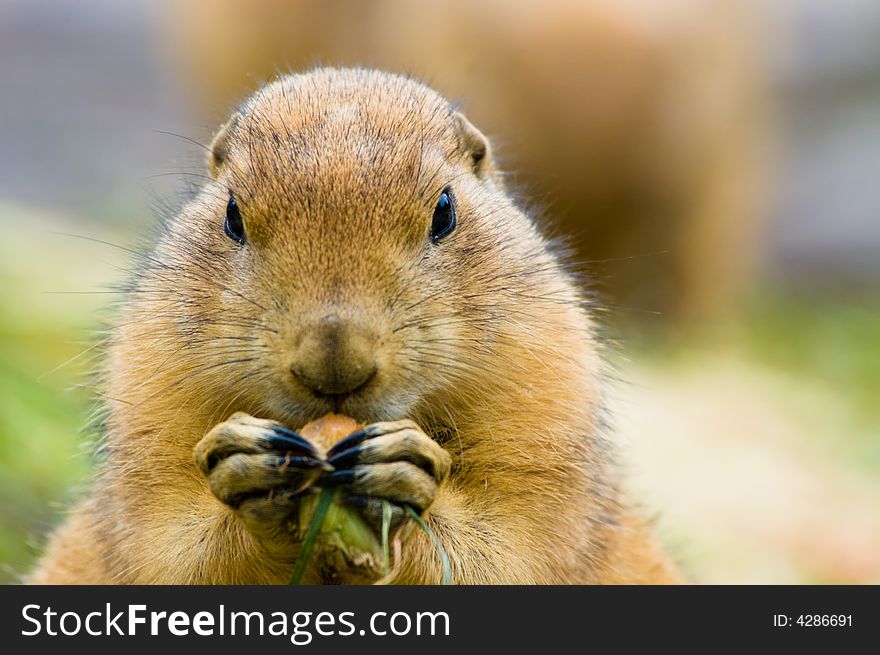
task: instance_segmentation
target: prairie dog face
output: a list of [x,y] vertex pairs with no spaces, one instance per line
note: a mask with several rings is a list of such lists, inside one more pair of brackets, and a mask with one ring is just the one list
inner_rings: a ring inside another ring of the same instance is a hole
[[333,410],[364,420],[392,420],[411,414],[419,404],[445,410],[465,393],[484,393],[493,376],[510,374],[505,351],[529,335],[529,326],[558,310],[545,298],[556,266],[529,219],[513,206],[498,181],[485,138],[442,97],[413,80],[372,71],[322,69],[306,74],[286,77],[264,88],[239,108],[215,137],[209,158],[212,180],[169,226],[153,257],[180,270],[173,280],[157,273],[152,284],[174,286],[181,316],[175,328],[186,345],[173,355],[193,372],[193,388],[229,399],[230,410],[259,411],[297,425]]

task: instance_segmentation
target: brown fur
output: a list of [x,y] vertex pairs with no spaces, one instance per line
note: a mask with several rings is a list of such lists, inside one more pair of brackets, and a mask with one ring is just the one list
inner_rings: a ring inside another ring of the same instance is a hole
[[761,44],[768,42],[760,3],[677,0],[544,0],[535,3],[504,0],[296,0],[193,0],[171,4],[163,17],[169,33],[162,46],[173,55],[176,70],[208,125],[258,80],[270,79],[280,62],[298,69],[316,64],[364,64],[425,77],[447,98],[465,98],[468,116],[496,141],[501,159],[528,191],[529,200],[548,207],[534,217],[567,237],[581,261],[591,261],[591,276],[619,322],[627,319],[643,328],[675,320],[678,328],[732,313],[754,281],[766,216],[766,182],[772,175],[772,111]]
[[[293,534],[284,548],[270,547],[214,496],[193,461],[193,448],[235,410],[297,427],[333,409],[365,422],[411,419],[451,454],[452,471],[439,485],[425,517],[449,552],[455,583],[599,583],[675,581],[675,573],[618,491],[612,448],[603,424],[603,365],[590,314],[575,285],[528,218],[512,204],[501,185],[484,138],[440,96],[410,79],[370,71],[323,69],[273,82],[247,102],[214,140],[211,180],[167,226],[136,280],[110,344],[104,393],[108,411],[105,457],[91,493],[56,535],[30,581],[49,583],[285,583],[299,546]],[[334,403],[309,392],[289,373],[290,358],[304,325],[329,312],[357,321],[377,335],[377,375],[365,390]],[[424,534],[411,530],[404,539],[398,583],[436,583],[442,578],[438,557]],[[438,195],[450,184],[458,205],[458,229],[438,245],[426,238]],[[223,224],[229,189],[237,195],[249,241],[242,247],[225,236]],[[340,581],[361,581],[338,571]]]

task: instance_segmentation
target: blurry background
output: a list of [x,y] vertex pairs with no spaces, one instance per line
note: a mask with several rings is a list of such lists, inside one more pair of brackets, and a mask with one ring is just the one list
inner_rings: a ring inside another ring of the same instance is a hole
[[0,580],[10,581],[27,566],[91,467],[87,437],[78,434],[91,415],[87,374],[96,364],[91,342],[118,296],[105,290],[124,277],[131,258],[125,250],[149,231],[156,211],[171,205],[203,169],[203,144],[236,104],[279,70],[306,69],[316,64],[367,65],[416,74],[454,100],[491,139],[514,187],[554,234],[567,234],[602,298],[601,319],[613,340],[619,379],[613,401],[633,493],[656,515],[660,534],[694,580],[705,582],[880,582],[880,79],[880,5],[874,0],[700,0],[543,0],[538,3],[502,1],[298,1],[1,0],[0,10],[0,283]]

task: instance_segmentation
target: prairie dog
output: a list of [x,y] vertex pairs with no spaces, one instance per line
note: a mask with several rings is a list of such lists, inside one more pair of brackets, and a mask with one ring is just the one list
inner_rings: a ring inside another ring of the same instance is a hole
[[[287,582],[303,536],[290,526],[312,467],[307,448],[293,431],[327,412],[345,414],[368,426],[334,479],[371,519],[377,498],[415,507],[445,546],[455,583],[555,583],[672,582],[677,575],[618,488],[613,443],[603,421],[603,364],[588,305],[556,254],[506,192],[485,137],[442,97],[412,79],[368,70],[321,69],[281,78],[247,100],[216,134],[209,150],[210,179],[180,213],[165,223],[155,248],[144,260],[108,346],[103,387],[107,413],[104,457],[90,492],[56,534],[30,581],[48,583],[148,583],[259,584]],[[407,531],[396,583],[433,584],[441,580],[440,562],[424,533]],[[320,566],[320,554],[304,582],[370,583],[360,572]]]

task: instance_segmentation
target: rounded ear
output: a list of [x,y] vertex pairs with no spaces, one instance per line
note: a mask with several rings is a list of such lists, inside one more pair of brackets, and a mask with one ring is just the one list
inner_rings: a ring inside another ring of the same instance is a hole
[[234,114],[227,122],[223,124],[214,136],[210,145],[210,153],[208,157],[208,166],[211,176],[216,178],[228,158],[230,136],[237,125],[239,118],[238,114]]
[[455,112],[455,119],[462,150],[467,154],[475,175],[480,178],[490,177],[497,181],[497,176],[495,172],[491,154],[491,148],[487,139],[461,112]]

